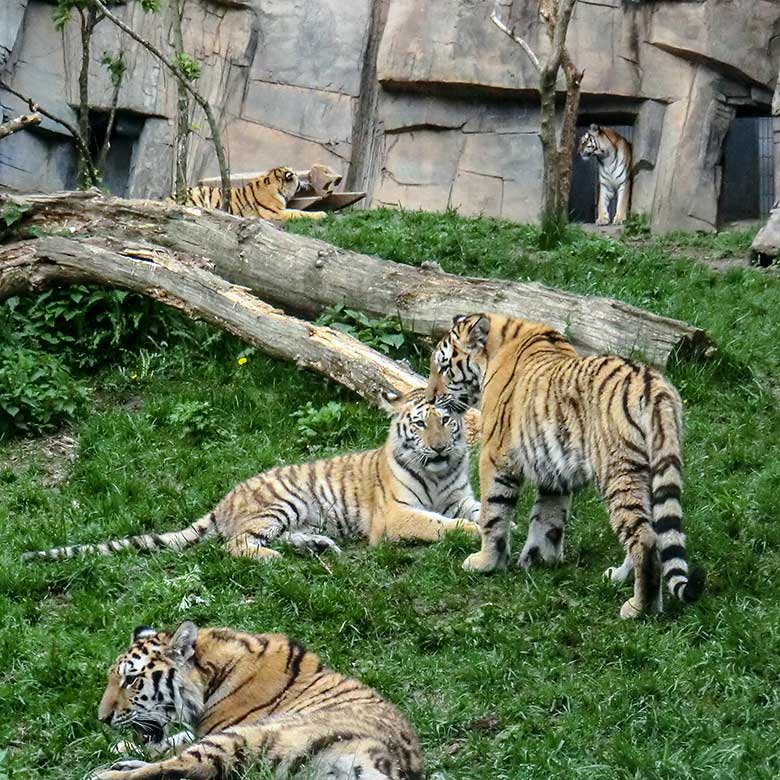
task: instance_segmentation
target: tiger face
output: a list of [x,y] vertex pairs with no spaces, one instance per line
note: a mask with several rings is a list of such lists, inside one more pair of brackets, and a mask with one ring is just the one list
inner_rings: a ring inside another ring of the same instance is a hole
[[263,180],[264,184],[275,188],[282,197],[286,203],[293,198],[299,187],[300,182],[299,177],[293,170],[287,167],[278,167],[269,171],[265,176]]
[[448,398],[432,401],[428,397],[424,389],[413,391],[403,397],[385,394],[384,399],[391,407],[394,417],[390,430],[396,456],[403,461],[413,462],[428,467],[446,466],[453,455],[461,455],[466,446],[461,415],[454,411]]
[[582,137],[579,144],[579,153],[582,159],[588,160],[594,157],[598,159],[604,158],[607,154],[607,150],[604,143],[604,133],[602,128],[598,125],[592,124]]
[[171,723],[180,723],[193,727],[203,709],[202,689],[196,683],[192,659],[197,630],[193,623],[184,622],[173,635],[158,632],[143,626],[135,629],[128,651],[119,656],[108,672],[108,684],[99,706],[98,716],[101,721],[114,728],[131,727],[145,743],[158,743],[163,740],[165,726]]
[[428,394],[438,403],[444,404],[458,413],[464,413],[469,407],[478,405],[481,396],[483,379],[487,358],[485,352],[490,323],[488,318],[480,314],[467,315],[459,315],[454,318],[452,328],[437,344],[432,355]]

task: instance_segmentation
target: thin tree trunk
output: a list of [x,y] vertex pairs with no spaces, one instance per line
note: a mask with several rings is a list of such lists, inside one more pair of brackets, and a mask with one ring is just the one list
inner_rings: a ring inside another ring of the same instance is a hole
[[558,200],[560,208],[565,210],[568,217],[568,208],[571,186],[573,156],[576,139],[577,120],[579,109],[583,72],[577,70],[571,59],[567,49],[563,51],[562,64],[566,78],[567,88],[558,148]]
[[80,18],[81,48],[81,62],[78,82],[79,90],[78,131],[83,144],[83,148],[87,150],[88,159],[84,158],[83,152],[79,155],[79,160],[77,176],[80,187],[86,188],[97,184],[97,180],[92,178],[91,172],[95,170],[91,149],[91,132],[89,112],[89,70],[91,55],[91,41],[95,26],[98,22],[97,10],[91,6],[85,10],[77,7]]
[[[181,81],[177,81],[177,107],[174,151],[175,165],[175,178],[174,196],[177,202],[182,203],[186,201],[188,185],[188,151],[190,128],[190,102],[188,94]],[[184,53],[184,48],[182,30],[182,19],[185,0],[170,0],[170,10],[174,44],[174,48],[177,54]]]
[[171,71],[178,81],[204,111],[210,130],[220,172],[222,208],[228,210],[230,202],[230,175],[219,128],[210,105],[186,80],[174,63],[170,62],[154,45],[144,39],[130,27],[116,16],[99,0],[91,0],[102,13],[108,19],[154,55]]
[[437,337],[448,329],[454,315],[478,311],[492,311],[533,321],[546,322],[561,331],[583,352],[613,352],[630,357],[638,351],[650,362],[663,367],[672,352],[706,353],[710,343],[702,330],[678,321],[664,318],[612,299],[577,295],[530,283],[468,278],[412,267],[340,249],[318,240],[287,233],[260,219],[243,219],[208,210],[195,211],[160,202],[122,200],[89,193],[76,198],[72,192],[49,195],[23,196],[0,196],[0,204],[7,202],[27,207],[21,220],[14,225],[10,235],[23,236],[31,226],[52,234],[67,230],[70,236],[109,246],[118,241],[148,242],[173,253],[195,258],[202,267],[211,269],[220,276],[255,293],[260,298],[306,316],[315,316],[329,306],[345,303],[374,317],[396,316],[414,333]]
[[119,96],[122,84],[120,79],[114,86],[111,105],[105,135],[98,159],[97,166],[102,175],[105,171],[105,166],[108,153],[110,149],[110,141],[115,122]]

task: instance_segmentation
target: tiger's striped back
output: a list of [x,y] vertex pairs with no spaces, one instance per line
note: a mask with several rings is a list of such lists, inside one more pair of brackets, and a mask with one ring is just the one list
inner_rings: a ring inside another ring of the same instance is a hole
[[[260,217],[266,219],[279,219],[288,202],[295,194],[299,185],[298,175],[287,167],[277,167],[249,181],[242,186],[230,188],[230,204],[229,213],[243,217]],[[217,187],[201,185],[187,189],[186,204],[206,208],[219,209],[221,202],[221,190]]]
[[465,562],[465,567],[483,571],[505,564],[509,554],[509,527],[521,479],[527,478],[539,486],[529,534],[519,562],[524,566],[560,559],[571,493],[594,478],[606,502],[612,525],[635,567],[636,580],[634,601],[624,606],[624,616],[651,606],[656,601],[658,576],[662,575],[673,595],[689,602],[698,596],[701,582],[689,580],[681,518],[681,403],[676,389],[652,368],[617,356],[580,357],[562,335],[548,326],[493,314],[478,314],[456,319],[452,329],[438,344],[432,357],[429,392],[449,394],[460,409],[481,402],[482,421],[480,477],[483,493],[481,521],[483,549]]
[[415,733],[393,705],[359,681],[326,668],[316,655],[282,634],[249,634],[222,628],[199,628],[186,621],[172,635],[144,627],[135,630],[130,648],[118,658],[109,671],[108,684],[99,706],[99,719],[114,728],[133,727],[157,752],[186,741],[180,736],[165,738],[164,728],[177,722],[194,730],[198,740],[172,757],[144,767],[144,779],[154,780],[172,777],[240,777],[259,755],[281,777],[289,777],[302,768],[307,777],[349,780],[418,780],[421,776],[421,754]]

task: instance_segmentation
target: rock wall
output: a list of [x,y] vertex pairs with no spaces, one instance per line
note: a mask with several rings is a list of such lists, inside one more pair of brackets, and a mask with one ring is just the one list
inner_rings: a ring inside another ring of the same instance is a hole
[[[538,217],[541,183],[537,78],[531,64],[516,45],[489,21],[493,0],[249,0],[244,6],[222,0],[188,0],[184,20],[185,48],[205,65],[198,86],[217,108],[233,171],[256,170],[287,162],[301,168],[320,161],[347,173],[354,158],[351,181],[367,187],[369,204],[481,213],[527,222]],[[737,111],[767,112],[780,64],[780,5],[774,0],[591,0],[576,5],[568,41],[576,64],[585,70],[581,120],[633,124],[635,167],[633,210],[648,213],[655,228],[713,229],[718,223],[722,142]],[[99,60],[103,51],[125,51],[129,69],[120,96],[121,109],[143,119],[126,176],[128,195],[156,197],[169,193],[172,173],[172,122],[176,94],[174,79],[150,56],[105,21],[97,28],[91,65],[92,101],[97,109],[107,107],[112,89]],[[73,121],[80,53],[76,21],[58,33],[53,27],[50,4],[41,0],[5,0],[0,8],[0,76],[51,110]],[[73,185],[73,151],[61,127],[46,120],[38,131],[16,134],[0,143],[0,184],[21,189],[56,189]],[[147,15],[132,0],[117,10],[128,23],[161,48],[170,51],[171,29],[165,16]],[[537,0],[514,0],[511,20],[542,57],[549,44],[536,15]],[[203,117],[194,114],[190,179],[218,173]],[[23,106],[0,90],[5,115],[15,114]]]

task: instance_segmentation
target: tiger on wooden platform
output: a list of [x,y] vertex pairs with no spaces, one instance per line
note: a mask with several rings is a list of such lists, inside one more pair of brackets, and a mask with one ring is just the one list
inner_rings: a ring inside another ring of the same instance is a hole
[[[327,214],[322,211],[309,211],[287,208],[287,203],[293,198],[299,187],[299,176],[288,167],[278,167],[259,175],[242,186],[231,187],[229,213],[243,217],[258,217],[270,220],[286,220],[298,218],[324,218]],[[219,209],[221,202],[221,189],[217,186],[198,185],[188,189],[185,204],[205,208]]]
[[[243,773],[259,760],[274,769],[276,778],[301,777],[311,780],[420,780],[421,756],[415,732],[394,707],[365,684],[324,667],[317,655],[282,634],[249,634],[222,628],[198,628],[191,622],[183,622],[172,635],[144,627],[135,629],[129,649],[118,657],[108,673],[108,684],[99,705],[98,718],[111,727],[134,729],[151,752],[164,754],[175,749],[179,753],[152,763],[126,758],[93,775],[94,780],[201,780],[248,776]],[[181,725],[187,730],[165,737],[166,726]]]
[[631,175],[632,153],[631,145],[625,138],[609,128],[592,124],[582,137],[579,146],[580,156],[586,160],[596,157],[598,165],[599,190],[596,225],[610,225],[609,208],[613,199],[617,194],[617,202],[613,224],[623,224],[627,218],[631,192]]
[[365,538],[373,545],[384,539],[436,541],[446,532],[458,528],[478,536],[479,503],[473,495],[469,479],[469,460],[461,416],[427,400],[424,389],[417,389],[402,397],[386,394],[386,409],[393,414],[386,443],[377,449],[304,464],[278,467],[251,478],[232,489],[214,509],[181,531],[141,535],[94,544],[73,545],[25,553],[22,560],[70,558],[90,554],[110,554],[127,549],[150,551],[163,548],[182,550],[208,537],[221,536],[232,554],[267,560],[280,554],[268,546],[277,538],[303,550],[340,552],[331,536]]
[[565,528],[573,491],[594,479],[608,508],[610,522],[628,555],[622,566],[604,573],[620,583],[635,569],[634,595],[621,608],[622,617],[632,617],[653,606],[660,608],[660,576],[674,595],[684,601],[695,600],[702,587],[698,577],[689,578],[681,510],[681,402],[676,389],[651,367],[615,356],[581,357],[559,332],[545,325],[494,314],[457,316],[450,331],[438,344],[432,356],[429,390],[434,396],[449,397],[460,411],[482,400],[480,472],[482,548],[463,562],[466,570],[490,571],[507,563],[510,553],[510,526],[523,477],[538,485],[528,536],[519,561],[526,568],[539,559],[550,562],[562,559]]

